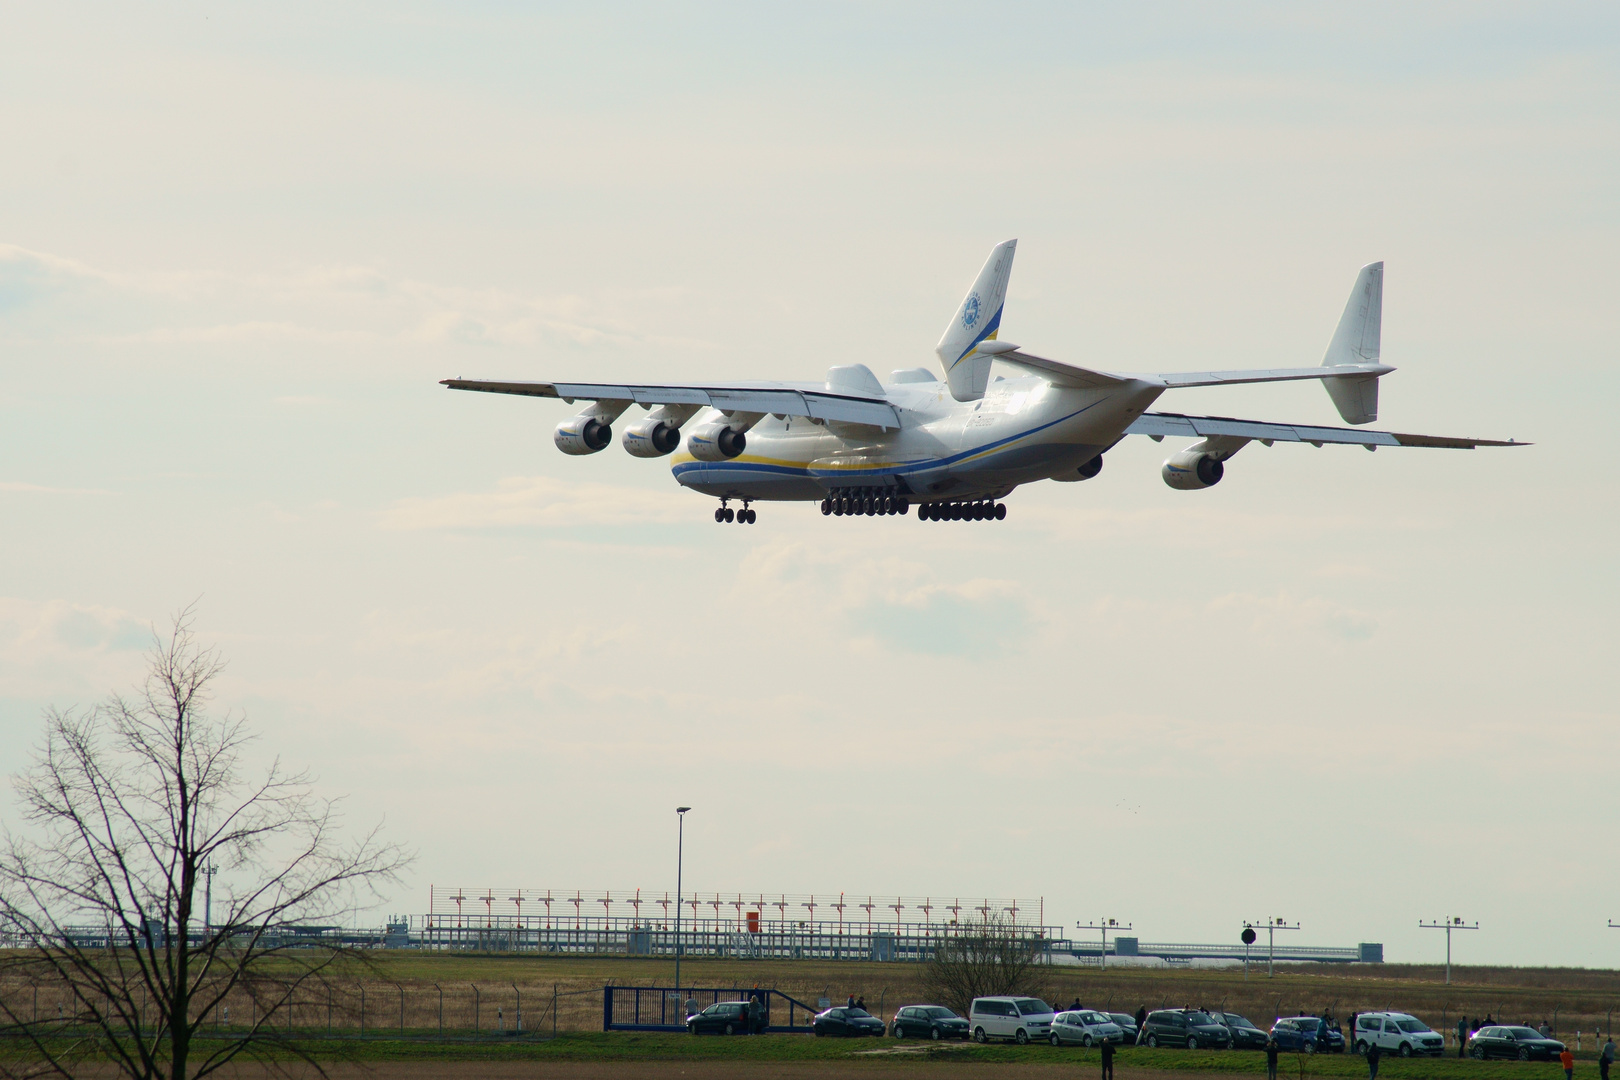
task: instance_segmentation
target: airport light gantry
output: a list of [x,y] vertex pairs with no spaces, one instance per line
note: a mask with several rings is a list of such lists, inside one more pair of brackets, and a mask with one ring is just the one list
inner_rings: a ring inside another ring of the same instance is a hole
[[680,988],[680,964],[682,948],[680,925],[681,913],[680,913],[683,861],[684,821],[684,813],[691,811],[689,806],[676,807],[678,818],[678,851],[675,941],[675,980],[677,993]]
[[[1288,923],[1283,917],[1272,917],[1260,923],[1268,930],[1268,979],[1274,976],[1274,936],[1276,931],[1283,930],[1297,930],[1301,928],[1299,923]],[[1246,930],[1252,930],[1256,923],[1245,923]]]
[[1420,920],[1419,928],[1442,929],[1446,930],[1446,964],[1445,983],[1450,985],[1451,965],[1451,934],[1453,930],[1475,930],[1480,929],[1478,923],[1466,924],[1462,918],[1453,916],[1439,922],[1425,923]]
[[1101,931],[1100,967],[1106,969],[1106,955],[1107,933],[1111,930],[1132,930],[1131,924],[1119,924],[1115,918],[1100,919],[1096,924],[1076,924],[1076,929],[1089,929]]

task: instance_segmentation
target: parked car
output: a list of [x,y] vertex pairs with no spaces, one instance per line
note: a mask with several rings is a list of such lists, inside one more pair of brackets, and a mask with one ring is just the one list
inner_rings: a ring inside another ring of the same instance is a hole
[[1490,1026],[1481,1029],[1468,1041],[1468,1053],[1478,1061],[1493,1057],[1515,1058],[1522,1061],[1536,1059],[1556,1059],[1566,1048],[1564,1042],[1544,1036],[1533,1028],[1519,1026]]
[[1263,1049],[1268,1039],[1268,1034],[1244,1017],[1238,1014],[1217,1011],[1209,1014],[1215,1019],[1224,1023],[1232,1036],[1231,1049]]
[[1232,1037],[1226,1026],[1206,1013],[1196,1010],[1159,1010],[1149,1014],[1140,1040],[1150,1047],[1223,1048],[1229,1047]]
[[1134,1017],[1130,1014],[1121,1014],[1107,1013],[1113,1022],[1121,1028],[1124,1044],[1133,1045],[1137,1042],[1138,1028]]
[[898,1009],[890,1026],[890,1032],[896,1039],[911,1036],[929,1038],[934,1040],[951,1039],[968,1039],[970,1032],[968,1020],[957,1015],[951,1009],[936,1005],[912,1005]]
[[1281,1050],[1289,1052],[1342,1052],[1345,1048],[1344,1036],[1337,1028],[1328,1024],[1318,1017],[1305,1016],[1279,1019],[1271,1029],[1271,1036],[1276,1039]]
[[973,1038],[981,1044],[994,1039],[1011,1039],[1023,1045],[1033,1039],[1045,1040],[1049,1037],[1054,1011],[1048,1003],[1036,998],[1006,996],[977,998],[971,1002],[969,1018]]
[[1444,1041],[1441,1035],[1410,1014],[1387,1012],[1362,1014],[1356,1019],[1355,1046],[1357,1052],[1364,1054],[1370,1045],[1377,1044],[1384,1052],[1393,1052],[1405,1058],[1415,1054],[1439,1056],[1444,1054]]
[[1088,1047],[1105,1042],[1119,1044],[1123,1042],[1123,1032],[1108,1014],[1092,1010],[1072,1010],[1055,1014],[1051,1025],[1049,1040],[1053,1046],[1068,1044],[1077,1044]]
[[839,1006],[816,1014],[812,1022],[813,1033],[817,1036],[883,1036],[886,1029],[882,1021],[861,1008]]
[[748,1033],[748,1001],[743,1001],[718,1002],[687,1018],[686,1024],[689,1034],[706,1034],[739,1035]]

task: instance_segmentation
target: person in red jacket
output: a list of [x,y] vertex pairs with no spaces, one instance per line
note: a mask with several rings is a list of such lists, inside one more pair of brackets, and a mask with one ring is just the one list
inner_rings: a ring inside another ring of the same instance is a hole
[[1566,1080],[1572,1080],[1574,1064],[1574,1054],[1566,1047],[1559,1056],[1560,1061],[1565,1073]]

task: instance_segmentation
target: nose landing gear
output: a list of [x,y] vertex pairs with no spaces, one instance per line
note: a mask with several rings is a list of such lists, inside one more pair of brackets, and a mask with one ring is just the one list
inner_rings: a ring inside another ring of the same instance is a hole
[[729,498],[721,498],[721,507],[714,510],[714,518],[717,523],[725,522],[729,523],[735,521],[739,523],[752,524],[757,521],[757,513],[748,506],[751,500],[743,499],[744,507],[735,511],[728,506]]

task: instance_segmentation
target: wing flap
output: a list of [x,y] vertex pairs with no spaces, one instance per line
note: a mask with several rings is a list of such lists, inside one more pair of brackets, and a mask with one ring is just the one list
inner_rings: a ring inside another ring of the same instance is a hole
[[709,406],[729,413],[736,412],[798,416],[885,429],[901,427],[896,409],[886,400],[780,387],[559,383],[518,383],[455,379],[446,379],[441,384],[451,389],[575,400],[630,401],[645,405],[686,405]]
[[1327,443],[1368,446],[1399,446],[1468,449],[1484,446],[1524,446],[1524,442],[1404,434],[1360,429],[1272,423],[1229,418],[1146,412],[1128,427],[1126,433],[1160,437],[1204,437],[1227,436],[1267,441],[1308,442],[1319,446]]

